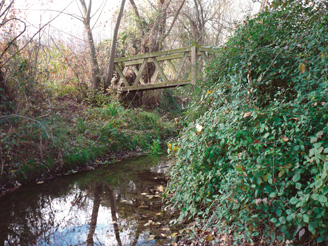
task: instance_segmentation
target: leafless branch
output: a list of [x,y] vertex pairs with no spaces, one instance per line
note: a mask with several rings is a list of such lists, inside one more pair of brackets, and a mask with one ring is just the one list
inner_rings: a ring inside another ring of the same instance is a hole
[[34,38],[37,35],[48,25],[53,21],[58,18],[58,16],[62,14],[71,3],[68,5],[59,13],[53,18],[41,27],[40,28],[28,41],[24,46],[17,51],[11,56],[2,64],[0,65],[0,69],[1,68],[9,62],[12,58],[13,57],[18,53],[24,49]]
[[183,6],[185,2],[185,0],[183,0],[183,1],[180,6],[176,14],[175,15],[174,20],[173,20],[171,25],[168,31],[167,32],[162,38],[160,42],[161,43],[163,42],[170,33],[176,21]]
[[[3,25],[9,22],[10,21],[15,20],[20,22],[24,24],[24,29],[12,40],[7,44],[7,46],[1,54],[0,57],[0,61],[4,55],[15,41],[26,31],[26,23],[23,21],[17,18],[12,18],[8,20],[3,24]],[[7,63],[5,62],[4,64],[0,64],[0,68],[1,68]]]
[[[14,1],[15,0],[12,0],[8,6],[6,7],[2,13],[0,13],[0,17],[1,19],[3,15],[6,14],[7,16],[8,11],[11,7]],[[3,5],[4,7],[5,1],[4,0],[3,0],[0,5],[2,9]]]

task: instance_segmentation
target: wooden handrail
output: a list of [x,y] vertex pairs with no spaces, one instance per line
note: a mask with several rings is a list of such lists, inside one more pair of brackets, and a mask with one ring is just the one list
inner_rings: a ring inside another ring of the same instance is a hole
[[[121,91],[127,91],[146,90],[172,87],[190,84],[195,84],[197,79],[198,74],[197,73],[200,67],[199,58],[204,60],[211,54],[217,52],[216,48],[191,46],[191,47],[170,50],[155,52],[133,56],[127,57],[122,57],[114,59],[115,68],[119,75],[120,79],[116,86],[112,85],[113,89]],[[151,78],[148,78],[149,81],[144,81],[143,76],[147,63],[151,63],[155,65],[156,69]],[[130,68],[135,75],[135,79],[132,81],[126,77],[126,73]],[[187,74],[188,79],[186,81],[186,76],[180,76],[184,68],[185,70],[187,65],[189,66]],[[170,72],[173,77],[168,77],[165,73],[169,68]],[[164,71],[164,61],[167,64]],[[172,60],[179,60],[178,63]],[[190,63],[186,62],[190,59]]]

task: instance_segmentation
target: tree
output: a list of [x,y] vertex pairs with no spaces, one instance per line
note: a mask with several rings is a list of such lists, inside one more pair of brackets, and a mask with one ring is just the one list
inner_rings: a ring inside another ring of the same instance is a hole
[[182,15],[180,15],[179,20],[181,26],[185,31],[188,35],[186,36],[188,37],[187,42],[191,43],[194,42],[200,45],[217,45],[224,40],[224,35],[226,32],[226,30],[231,30],[231,24],[226,20],[230,12],[229,10],[231,2],[230,0],[215,1],[211,0],[189,0],[182,11]]
[[[142,39],[141,42],[141,46],[136,53],[142,53],[158,51],[163,47],[164,42],[169,35],[175,23],[186,0],[182,0],[179,7],[176,12],[169,8],[173,1],[167,0],[162,0],[157,2],[157,6],[151,5],[150,9],[154,11],[152,17],[148,22],[146,16],[141,16],[139,12],[140,12],[134,0],[129,0],[133,9],[136,18],[136,22],[141,34]],[[169,17],[173,17],[172,21],[169,28],[167,27]]]
[[107,86],[108,85],[109,85],[113,76],[114,66],[114,60],[116,48],[117,39],[120,22],[122,18],[123,14],[124,4],[125,6],[125,0],[122,0],[120,10],[117,19],[114,32],[113,37],[111,48],[110,57],[108,67],[108,72],[107,76],[105,80],[105,90]]
[[100,71],[97,59],[95,46],[90,21],[91,23],[91,16],[92,0],[89,0],[89,5],[87,6],[85,0],[79,0],[82,7],[82,12],[81,12],[83,24],[87,33],[88,47],[89,45],[90,53],[91,70],[92,82],[92,90],[95,91],[99,89],[101,80],[100,77]]

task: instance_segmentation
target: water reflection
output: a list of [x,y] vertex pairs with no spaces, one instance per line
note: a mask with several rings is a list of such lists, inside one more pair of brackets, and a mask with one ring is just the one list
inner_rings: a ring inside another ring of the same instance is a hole
[[[163,172],[163,166],[167,165],[163,159],[145,158],[141,158],[115,164],[85,173],[67,177],[61,177],[52,182],[41,185],[33,185],[24,187],[0,202],[0,245],[7,245],[130,245],[165,245],[167,241],[158,237],[165,238],[165,233],[170,235],[170,231],[161,231],[167,222],[160,214],[161,202],[156,188],[166,184]],[[158,222],[150,225],[149,221]],[[151,194],[145,197],[145,193]]]

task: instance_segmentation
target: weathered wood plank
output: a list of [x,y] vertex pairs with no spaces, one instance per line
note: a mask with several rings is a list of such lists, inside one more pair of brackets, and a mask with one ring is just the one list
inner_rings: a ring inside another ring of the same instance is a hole
[[155,57],[153,58],[152,59],[152,60],[159,71],[159,73],[161,77],[164,81],[164,82],[168,82],[168,80],[162,68],[161,67],[160,63],[157,61],[156,57]]
[[174,80],[178,80],[179,77],[181,73],[183,66],[184,65],[186,60],[188,56],[188,52],[185,52],[185,53],[181,60],[180,61],[178,69],[176,74],[174,78]]
[[129,86],[128,82],[125,77],[125,73],[127,69],[127,67],[124,68],[123,73],[122,71],[118,64],[115,64],[116,71],[117,71],[120,76],[120,79],[118,83],[122,83],[123,82],[125,86]]
[[158,78],[159,74],[159,70],[156,66],[156,69],[152,77],[151,78],[151,84],[155,84]]
[[197,48],[195,44],[191,49],[191,62],[192,68],[191,66],[192,72],[192,84],[196,84],[197,78]]
[[172,50],[162,51],[150,53],[143,54],[129,57],[125,57],[115,58],[114,61],[115,63],[120,62],[124,62],[141,59],[148,58],[157,57],[165,55],[171,55],[179,53],[182,53],[187,51],[191,49],[189,48],[179,48],[181,49],[176,49]]
[[[184,53],[181,53],[177,54],[165,56],[156,57],[158,61],[163,61],[167,60],[180,59],[183,57]],[[137,59],[139,60],[134,60],[125,62],[126,67],[127,66],[141,64],[143,61],[143,59]],[[152,62],[150,57],[147,61],[148,63]],[[192,53],[188,52],[188,55],[191,56],[191,54]]]
[[140,85],[137,87],[130,87],[132,86],[127,87],[115,88],[113,89],[115,90],[123,92],[138,91],[151,90],[158,89],[169,88],[174,87],[187,85],[191,84],[191,82],[190,80],[187,80],[183,81],[177,81],[162,83],[150,84]]
[[170,68],[174,75],[178,72],[177,71],[171,60],[167,60],[167,62]]
[[[139,73],[139,72],[137,68],[135,67],[137,66],[132,66],[132,68],[136,75],[137,74]],[[145,83],[142,77],[141,77],[139,81],[140,81],[140,84],[145,84]]]
[[145,66],[147,63],[147,59],[144,59],[144,60],[139,70],[138,74],[135,75],[137,75],[134,82],[133,86],[137,86],[138,85],[138,81],[139,81],[142,75],[143,69],[144,71]]

